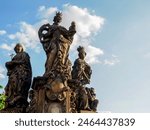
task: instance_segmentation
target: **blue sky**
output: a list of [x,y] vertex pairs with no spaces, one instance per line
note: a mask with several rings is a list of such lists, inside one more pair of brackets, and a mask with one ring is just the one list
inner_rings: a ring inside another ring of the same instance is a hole
[[0,84],[5,86],[7,82],[6,70],[4,70],[5,62],[10,60],[9,54],[14,53],[12,50],[14,43],[22,41],[26,48],[26,51],[30,54],[34,76],[42,75],[44,72],[45,54],[37,38],[36,33],[37,29],[43,22],[48,20],[51,24],[51,20],[54,15],[55,10],[60,10],[64,12],[63,24],[66,28],[70,25],[70,20],[76,20],[78,27],[78,33],[76,36],[76,40],[73,44],[70,53],[70,58],[72,62],[77,58],[77,54],[75,52],[77,46],[81,45],[85,46],[88,54],[87,60],[92,66],[93,73],[90,86],[95,87],[97,93],[97,97],[100,101],[99,107],[99,111],[121,112],[150,112],[150,46],[150,14],[149,16],[150,8],[150,0],[83,0],[31,0],[13,0],[13,2],[7,0],[1,1],[0,8],[0,65]]

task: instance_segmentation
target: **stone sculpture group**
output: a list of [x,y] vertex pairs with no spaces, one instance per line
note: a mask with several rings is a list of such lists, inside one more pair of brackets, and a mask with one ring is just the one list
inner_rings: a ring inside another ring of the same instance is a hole
[[8,82],[5,88],[5,94],[7,97],[5,103],[5,108],[2,110],[0,112],[13,113],[70,113],[93,112],[97,112],[98,99],[96,99],[96,94],[94,88],[90,88],[85,85],[90,84],[90,80],[92,72],[91,68],[85,60],[86,54],[84,47],[80,46],[77,49],[78,53],[78,57],[75,61],[73,67],[71,62],[68,57],[69,57],[69,50],[76,32],[76,25],[73,21],[68,29],[59,25],[62,20],[62,12],[56,12],[56,16],[54,16],[53,23],[51,26],[49,23],[41,26],[38,32],[39,38],[47,57],[45,65],[45,72],[42,76],[34,77],[32,82],[32,71],[31,67],[30,58],[28,54],[23,50],[22,44],[17,44],[14,49],[16,54],[10,62],[6,62],[6,66],[8,73],[7,72],[8,78]]

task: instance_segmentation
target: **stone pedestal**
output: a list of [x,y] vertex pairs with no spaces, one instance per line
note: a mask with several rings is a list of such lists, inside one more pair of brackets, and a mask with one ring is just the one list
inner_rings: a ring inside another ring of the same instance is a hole
[[33,82],[32,89],[34,90],[30,90],[34,93],[32,96],[28,111],[29,112],[47,113],[69,113],[76,112],[75,108],[76,106],[74,100],[75,102],[73,95],[74,97],[73,91],[68,87],[69,88],[62,87],[64,88],[59,89],[59,86],[54,86],[48,87],[51,85],[46,84],[46,80],[42,77],[36,77]]

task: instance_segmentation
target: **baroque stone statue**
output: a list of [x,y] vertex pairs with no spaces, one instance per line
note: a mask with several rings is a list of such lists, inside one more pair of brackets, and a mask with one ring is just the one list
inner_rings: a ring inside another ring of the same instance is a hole
[[38,32],[40,41],[46,54],[45,72],[42,76],[34,77],[32,85],[32,90],[30,90],[30,103],[27,112],[32,112],[55,113],[53,112],[62,113],[72,113],[88,111],[89,112],[96,112],[98,101],[95,96],[96,96],[92,88],[87,88],[86,85],[90,83],[90,80],[92,72],[90,65],[85,61],[86,51],[85,53],[84,47],[79,46],[77,50],[78,52],[78,57],[75,61],[73,67],[72,66],[71,62],[68,57],[69,55],[69,50],[71,45],[73,41],[73,38],[76,32],[76,25],[73,21],[68,29],[60,25],[62,18],[62,13],[57,11],[52,22],[54,22],[51,26],[49,23],[41,26]]
[[62,81],[65,85],[66,82],[65,81],[70,78],[71,74],[70,71],[71,63],[69,59],[68,58],[68,54],[70,46],[72,43],[74,34],[76,33],[76,29],[75,22],[72,22],[71,25],[68,30],[64,27],[59,25],[62,20],[62,13],[60,12],[56,12],[56,15],[53,20],[54,22],[51,26],[49,23],[41,26],[38,33],[39,35],[40,40],[43,46],[45,53],[46,51],[47,59],[45,65],[45,70],[44,77],[48,78],[50,83],[53,81],[51,80],[57,79],[55,78],[62,80]]
[[32,76],[32,71],[30,62],[30,58],[28,54],[24,51],[23,47],[21,44],[17,44],[14,49],[16,53],[16,54],[12,59],[11,61],[7,62],[6,61],[6,66],[8,73],[7,71],[8,78],[8,82],[5,88],[5,95],[7,96],[6,100],[6,104],[4,110],[1,111],[4,112],[25,112],[26,107],[28,106],[28,102],[27,100],[28,96],[28,92],[30,88]]
[[73,88],[76,93],[76,107],[78,112],[80,112],[80,110],[89,110],[89,111],[93,110],[95,113],[98,103],[98,99],[97,101],[96,96],[94,88],[89,88],[84,85],[91,83],[90,82],[90,80],[92,72],[91,68],[87,62],[85,60],[86,53],[84,47],[80,46],[79,46],[77,50],[78,52],[78,56],[79,58],[75,60],[72,71],[72,79],[69,81],[71,82],[70,87]]
[[[49,23],[41,26],[38,32],[40,41],[47,56],[45,66],[45,73],[41,77],[39,76],[34,78],[32,86],[33,90],[33,91],[37,91],[37,96],[32,98],[37,100],[37,105],[39,106],[37,111],[40,112],[65,112],[70,110],[68,109],[67,111],[66,103],[66,99],[71,97],[70,96],[71,90],[70,91],[69,87],[67,83],[68,79],[71,79],[71,62],[68,57],[69,56],[69,52],[70,46],[73,42],[73,38],[76,32],[76,27],[75,22],[72,22],[69,28],[69,29],[64,28],[66,27],[60,26],[60,24],[62,20],[62,13],[60,12],[56,12],[56,14],[54,17],[53,22],[54,22],[51,26]],[[36,108],[37,107],[32,107],[34,105],[31,105],[32,108]]]
[[[62,18],[62,13],[57,11],[54,17],[52,25],[48,23],[41,26],[38,31],[39,39],[44,50],[46,54],[45,71],[43,75],[41,76],[34,77],[31,85],[32,75],[32,71],[29,54],[24,51],[22,44],[17,44],[14,49],[17,54],[8,62],[6,62],[7,73],[8,77],[8,82],[5,88],[5,94],[7,97],[5,103],[5,108],[2,110],[0,112],[20,113],[24,112],[31,113],[68,113],[97,112],[97,106],[99,102],[96,96],[95,89],[91,87],[87,87],[86,85],[91,83],[90,82],[92,70],[89,64],[85,61],[86,53],[85,48],[81,46],[77,48],[78,53],[78,57],[75,61],[73,67],[71,63],[68,57],[69,57],[69,50],[76,32],[76,26],[75,22],[71,22],[70,27],[67,29],[60,25]],[[30,90],[30,85],[32,86]]]
[[79,58],[75,60],[72,72],[72,80],[73,78],[78,85],[79,86],[85,85],[90,83],[90,80],[92,72],[91,68],[85,60],[86,53],[84,49],[84,47],[79,46],[77,50],[78,52],[78,56]]
[[[76,32],[76,25],[73,21],[68,29],[60,25],[62,18],[62,13],[57,11],[53,20],[53,24],[51,25],[48,23],[41,26],[38,31],[39,39],[44,50],[46,54],[45,71],[43,75],[41,76],[34,77],[31,85],[32,72],[29,55],[25,52],[21,44],[17,44],[14,49],[16,53],[12,60],[6,63],[6,67],[8,71],[7,76],[8,74],[8,82],[5,88],[6,102],[5,108],[2,110],[0,112],[12,112],[12,113],[16,112],[39,113],[68,113],[97,112],[97,106],[99,102],[96,96],[95,89],[91,87],[87,87],[86,85],[91,83],[90,82],[92,70],[89,64],[85,61],[86,53],[84,47],[80,46],[77,49],[78,53],[78,57],[75,61],[73,67],[71,63],[68,57],[69,57],[69,50]],[[32,86],[30,90],[30,85]]]

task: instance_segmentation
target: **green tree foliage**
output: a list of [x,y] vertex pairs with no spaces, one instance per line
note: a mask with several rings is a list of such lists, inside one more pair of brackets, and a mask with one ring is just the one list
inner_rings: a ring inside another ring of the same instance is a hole
[[[6,98],[5,94],[0,94],[0,110],[4,108],[5,106],[5,102]],[[0,84],[0,89],[2,89],[3,88]]]
[[4,87],[0,85],[0,89],[2,89]]

